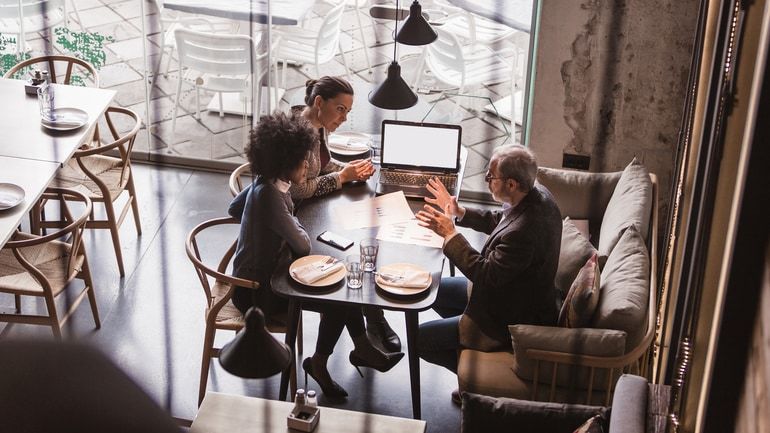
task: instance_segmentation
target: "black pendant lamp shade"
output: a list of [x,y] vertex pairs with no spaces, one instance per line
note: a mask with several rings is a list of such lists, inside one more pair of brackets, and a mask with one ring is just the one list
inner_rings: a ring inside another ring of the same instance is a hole
[[433,42],[437,39],[438,35],[422,14],[421,6],[417,0],[415,0],[410,7],[410,14],[400,30],[398,32],[395,38],[398,43],[415,46],[420,46],[429,44]]
[[221,366],[230,373],[243,378],[267,378],[283,371],[289,366],[291,357],[290,349],[284,344],[275,339],[266,329],[264,315],[260,309],[253,307],[247,311],[245,318],[245,327],[237,333],[235,338],[221,349],[219,360]]
[[396,110],[408,108],[414,106],[417,102],[417,96],[401,77],[401,67],[395,60],[388,66],[387,79],[369,94],[369,102],[380,108]]

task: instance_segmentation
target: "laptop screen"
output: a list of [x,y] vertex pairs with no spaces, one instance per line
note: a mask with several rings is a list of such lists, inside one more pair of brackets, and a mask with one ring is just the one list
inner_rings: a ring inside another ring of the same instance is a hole
[[432,169],[452,171],[459,171],[460,165],[461,126],[457,125],[450,125],[384,120],[382,126],[382,165],[386,166],[413,169]]

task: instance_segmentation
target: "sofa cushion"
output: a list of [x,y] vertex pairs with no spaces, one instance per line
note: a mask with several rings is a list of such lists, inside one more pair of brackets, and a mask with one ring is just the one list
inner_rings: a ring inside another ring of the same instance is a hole
[[598,256],[595,252],[580,270],[572,285],[561,309],[558,320],[558,325],[563,327],[572,328],[580,328],[588,326],[591,321],[599,299],[600,287],[600,275],[598,263]]
[[551,191],[560,209],[562,216],[568,216],[574,219],[589,219],[591,223],[595,222],[598,228],[610,199],[623,172],[603,173],[595,173],[539,167],[537,180]]
[[596,328],[620,330],[627,333],[626,344],[627,350],[634,348],[643,339],[647,326],[646,322],[650,288],[649,275],[649,257],[645,243],[641,236],[634,226],[630,226],[624,232],[616,246],[612,251],[602,272],[599,302],[593,316],[592,327]]
[[610,421],[610,432],[638,433],[642,433],[646,432],[646,421],[649,389],[647,381],[644,377],[625,374],[619,380],[617,384],[612,403],[612,415]]
[[624,170],[610,199],[602,220],[598,245],[599,255],[608,256],[620,238],[625,228],[631,225],[635,226],[645,240],[647,239],[652,201],[652,183],[647,169],[635,158]]
[[604,426],[608,425],[609,412],[607,408],[593,406],[538,402],[507,398],[498,398],[466,392],[462,394],[462,412],[461,433],[467,433],[484,432],[482,433],[511,432],[568,433],[578,427],[585,419],[597,416],[604,422]]
[[[619,356],[625,353],[626,332],[615,330],[580,328],[564,328],[530,325],[512,325],[508,328],[511,334],[514,355],[516,362],[513,366],[514,373],[524,380],[534,380],[536,361],[527,356],[527,350],[532,349],[581,355],[598,356]],[[568,365],[560,365],[557,372],[556,381],[558,386],[586,388],[591,381],[595,389],[601,389],[607,382],[606,371],[598,368],[592,381],[589,377],[589,369],[576,367]],[[538,382],[547,384],[551,382],[553,367],[551,362],[541,364],[538,373]]]
[[586,237],[580,231],[568,216],[563,221],[562,233],[558,267],[554,282],[560,300],[565,299],[571,287],[581,268],[596,250]]

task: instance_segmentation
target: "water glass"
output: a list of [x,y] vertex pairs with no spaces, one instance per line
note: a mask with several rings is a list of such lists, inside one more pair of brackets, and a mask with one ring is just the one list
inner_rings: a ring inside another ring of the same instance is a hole
[[374,238],[365,238],[359,242],[360,248],[361,261],[365,272],[373,272],[376,268],[376,263],[378,251],[378,241]]
[[53,120],[54,100],[54,94],[53,87],[45,83],[39,87],[37,91],[41,118],[48,121]]
[[361,257],[358,255],[350,255],[346,257],[345,264],[347,272],[346,278],[348,287],[352,289],[360,289],[363,284],[363,269],[361,265]]
[[370,157],[372,164],[380,164],[381,160],[381,153],[380,144],[373,141],[370,144]]

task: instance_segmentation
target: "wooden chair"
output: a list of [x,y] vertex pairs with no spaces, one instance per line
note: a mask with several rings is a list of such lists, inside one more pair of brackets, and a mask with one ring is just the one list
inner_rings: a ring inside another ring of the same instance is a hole
[[32,58],[21,62],[12,67],[4,76],[4,78],[13,78],[26,79],[29,71],[33,68],[37,68],[49,72],[51,82],[68,85],[73,84],[81,84],[79,81],[73,83],[73,71],[75,76],[84,78],[82,84],[88,84],[92,87],[98,88],[100,85],[99,75],[93,65],[83,60],[74,57],[63,55],[46,55]]
[[246,162],[234,170],[231,174],[229,180],[229,187],[231,195],[234,197],[241,191],[242,191],[245,185],[244,180],[248,177],[252,182],[254,177],[250,172],[250,163]]
[[[0,314],[0,321],[8,323],[0,336],[6,334],[14,323],[23,323],[50,326],[56,339],[60,339],[62,326],[87,295],[97,329],[101,327],[89,268],[82,236],[88,217],[92,210],[92,203],[86,195],[76,191],[59,188],[48,188],[40,200],[58,201],[63,218],[63,226],[54,232],[41,236],[17,231],[0,251],[0,292],[13,294],[15,298],[15,314]],[[83,280],[85,286],[74,298],[68,297],[68,310],[60,317],[54,301],[70,284],[75,278]],[[22,314],[21,296],[39,297],[45,300],[48,315]],[[82,212],[76,216],[71,212],[69,202],[78,201],[84,204]]]
[[[141,126],[141,121],[136,113],[128,109],[117,107],[109,107],[103,117],[114,141],[104,144],[97,138],[94,146],[82,148],[75,152],[72,159],[58,172],[53,182],[57,186],[78,190],[89,197],[91,201],[103,203],[106,213],[106,219],[98,219],[93,214],[86,224],[86,228],[106,229],[110,231],[121,277],[125,275],[120,243],[119,230],[130,208],[133,214],[137,235],[141,235],[141,225],[131,165],[130,154],[137,134]],[[125,190],[128,194],[127,200],[118,213],[113,205]],[[33,227],[40,227],[44,228],[58,225],[58,221],[33,221]],[[116,127],[129,122],[130,130],[122,135]],[[117,153],[118,157],[108,156]]]
[[[231,224],[240,224],[235,218],[223,217],[206,221],[195,227],[188,235],[186,242],[186,250],[188,258],[192,262],[205,293],[207,304],[205,314],[205,329],[200,378],[198,403],[201,403],[205,395],[209,370],[211,359],[219,356],[220,348],[213,347],[217,330],[228,330],[238,332],[244,325],[244,317],[234,305],[231,300],[235,286],[250,287],[256,290],[260,287],[258,282],[235,277],[226,274],[231,259],[235,251],[237,242],[233,242],[220,260],[216,270],[205,263],[199,245],[199,236],[204,232],[212,232],[216,228]],[[281,323],[286,323],[285,317],[267,317],[267,328],[270,333],[286,333],[286,327]],[[296,389],[296,371],[291,371],[291,377],[292,395]],[[298,348],[301,354],[301,343],[298,343]],[[301,327],[297,332],[301,336]]]

